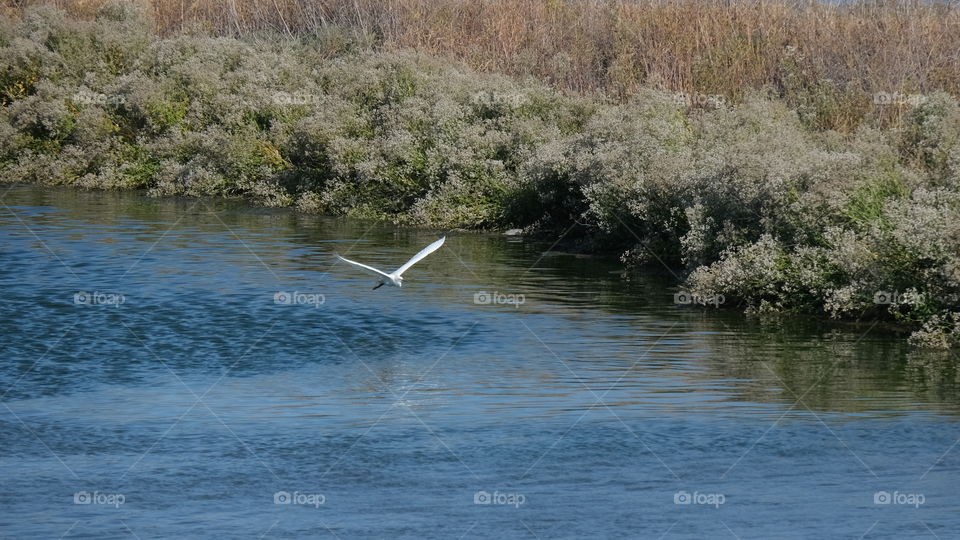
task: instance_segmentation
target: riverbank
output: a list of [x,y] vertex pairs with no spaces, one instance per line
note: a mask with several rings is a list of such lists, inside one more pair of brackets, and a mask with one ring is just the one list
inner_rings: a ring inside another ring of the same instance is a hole
[[214,37],[198,31],[163,37],[153,34],[154,24],[140,12],[113,3],[92,20],[76,20],[51,8],[38,8],[1,24],[0,175],[5,180],[111,189],[142,189],[156,195],[241,197],[262,205],[386,220],[418,226],[570,231],[596,250],[620,252],[630,264],[662,264],[678,271],[693,298],[723,298],[754,312],[814,313],[841,319],[894,321],[915,328],[913,344],[945,348],[960,345],[960,103],[946,92],[890,101],[903,118],[896,130],[865,123],[849,133],[817,129],[798,106],[769,93],[753,92],[736,104],[638,87],[626,101],[568,94],[538,82],[477,73],[454,61],[371,47],[363,34],[333,27],[299,39]]

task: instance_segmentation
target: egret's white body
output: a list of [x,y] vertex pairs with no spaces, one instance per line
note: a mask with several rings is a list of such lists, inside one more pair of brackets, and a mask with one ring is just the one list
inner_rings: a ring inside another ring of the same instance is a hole
[[402,287],[402,274],[411,267],[431,253],[442,247],[446,237],[443,237],[432,243],[423,249],[395,271],[388,273],[358,262],[347,259],[339,255],[336,255],[340,260],[362,269],[377,276],[380,280],[378,285],[374,287],[374,290],[384,285]]

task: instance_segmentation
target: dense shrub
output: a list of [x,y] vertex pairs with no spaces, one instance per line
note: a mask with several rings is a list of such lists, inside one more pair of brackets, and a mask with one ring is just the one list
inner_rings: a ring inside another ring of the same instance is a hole
[[898,130],[865,125],[848,134],[819,129],[802,104],[760,93],[744,94],[741,104],[690,109],[669,93],[639,87],[625,103],[567,95],[540,84],[475,73],[455,64],[410,53],[372,51],[363,35],[331,29],[307,40],[231,39],[194,32],[160,39],[147,34],[147,16],[125,5],[112,4],[93,20],[75,21],[47,7],[0,25],[0,175],[4,180],[55,183],[100,188],[140,188],[157,195],[245,197],[260,204],[391,220],[412,225],[575,230],[594,249],[617,250],[628,262],[665,264],[688,275],[686,286],[699,295],[719,294],[753,312],[807,312],[848,319],[885,319],[913,326],[915,344],[943,347],[960,345],[960,104],[947,94],[933,94],[911,106]]

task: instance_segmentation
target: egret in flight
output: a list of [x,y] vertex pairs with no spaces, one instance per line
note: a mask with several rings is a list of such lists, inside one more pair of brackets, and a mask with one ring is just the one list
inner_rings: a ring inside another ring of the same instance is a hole
[[411,267],[431,253],[442,247],[446,237],[443,237],[432,243],[423,249],[400,267],[391,273],[387,273],[367,265],[347,259],[337,254],[336,256],[341,260],[377,276],[380,280],[378,284],[372,289],[375,290],[384,285],[389,285],[398,287],[402,287],[402,274]]

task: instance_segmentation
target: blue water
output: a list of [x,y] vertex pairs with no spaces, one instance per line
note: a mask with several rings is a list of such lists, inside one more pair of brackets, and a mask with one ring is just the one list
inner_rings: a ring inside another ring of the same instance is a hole
[[[676,307],[668,272],[627,272],[615,261],[555,253],[550,243],[503,236],[448,232],[447,245],[406,274],[404,287],[371,290],[374,280],[334,261],[334,251],[382,268],[394,267],[442,233],[260,209],[215,200],[159,200],[123,194],[0,185],[0,538],[494,538],[952,538],[960,536],[958,377],[955,356],[912,352],[891,329],[796,320],[750,320],[735,311]],[[494,295],[523,295],[523,304],[482,303]]]

